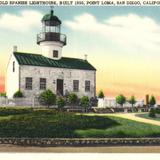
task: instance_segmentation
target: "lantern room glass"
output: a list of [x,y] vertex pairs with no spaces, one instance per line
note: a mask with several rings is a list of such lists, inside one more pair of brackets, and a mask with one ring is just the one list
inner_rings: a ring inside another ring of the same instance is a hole
[[59,33],[61,32],[61,28],[60,24],[55,26],[56,25],[47,25],[44,23],[42,23],[42,30],[43,34],[44,32],[48,32]]

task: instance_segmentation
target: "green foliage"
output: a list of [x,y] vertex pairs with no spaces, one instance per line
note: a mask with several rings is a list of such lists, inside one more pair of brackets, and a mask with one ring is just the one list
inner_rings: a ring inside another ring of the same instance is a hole
[[25,114],[32,113],[33,109],[31,108],[15,108],[11,107],[13,108],[6,107],[2,107],[4,108],[0,108],[0,116],[4,116],[15,115]]
[[131,96],[129,100],[128,101],[132,106],[133,108],[133,106],[136,102],[136,100],[134,96]]
[[77,103],[78,99],[77,95],[73,93],[70,93],[68,96],[68,98],[69,104],[74,105]]
[[156,100],[154,96],[152,95],[149,100],[149,102],[150,106],[154,106],[156,104]]
[[6,93],[0,93],[0,97],[6,97]]
[[16,92],[15,92],[13,96],[15,98],[20,98],[24,97],[22,92],[20,90]]
[[56,100],[56,96],[52,91],[48,89],[48,90],[43,91],[40,95],[39,98],[39,100],[40,104],[48,106],[48,107],[55,104]]
[[104,98],[104,94],[103,91],[100,91],[98,94],[98,98]]
[[89,108],[89,98],[87,96],[83,96],[80,100],[80,105],[85,108],[86,113],[87,111],[88,106]]
[[65,101],[63,97],[59,96],[58,98],[57,96],[56,103],[57,104],[59,109],[62,109],[65,105]]
[[126,101],[126,97],[121,94],[116,97],[116,102],[121,105],[123,106],[123,105]]
[[[15,137],[22,138],[20,137],[35,138],[83,138],[81,137],[90,138],[96,138],[125,137],[125,138],[130,137],[159,137],[160,133],[160,126],[157,126],[138,122],[121,118],[109,116],[99,116],[94,115],[90,116],[84,115],[78,115],[73,113],[63,112],[58,111],[51,109],[37,109],[35,110],[29,110],[24,112],[20,114],[14,115],[10,112],[12,114],[5,116],[0,116],[0,137],[11,137],[9,138]],[[21,109],[15,109],[18,113]]]
[[151,108],[149,112],[149,117],[153,117],[151,118],[155,117],[155,109],[153,108]]

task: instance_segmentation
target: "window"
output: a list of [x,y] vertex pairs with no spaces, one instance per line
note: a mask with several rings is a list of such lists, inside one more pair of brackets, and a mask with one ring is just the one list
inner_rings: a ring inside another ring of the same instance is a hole
[[46,78],[40,78],[40,90],[45,90],[46,88]]
[[13,61],[13,72],[15,72],[15,61]]
[[78,92],[79,90],[79,80],[73,80],[73,90],[74,92]]
[[32,90],[32,78],[30,77],[26,77],[25,88],[28,90]]
[[58,58],[58,50],[53,50],[53,57]]
[[85,91],[88,92],[90,91],[90,81],[85,81]]

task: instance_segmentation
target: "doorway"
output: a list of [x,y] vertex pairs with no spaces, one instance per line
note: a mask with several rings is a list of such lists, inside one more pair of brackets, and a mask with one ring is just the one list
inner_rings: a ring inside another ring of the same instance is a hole
[[57,95],[59,95],[63,96],[63,79],[57,79]]

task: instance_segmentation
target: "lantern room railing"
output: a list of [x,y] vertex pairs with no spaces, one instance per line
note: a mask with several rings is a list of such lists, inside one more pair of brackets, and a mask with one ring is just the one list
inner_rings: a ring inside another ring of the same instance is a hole
[[43,33],[39,33],[37,36],[37,44],[40,44],[40,42],[47,41],[51,41],[60,42],[64,45],[66,45],[66,35],[54,32],[41,32]]

